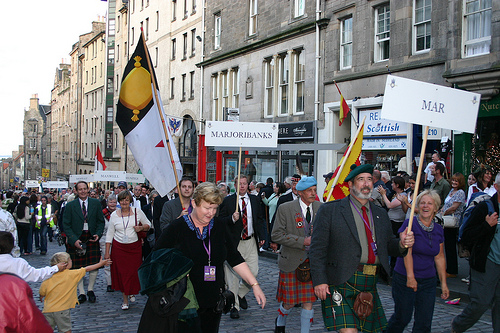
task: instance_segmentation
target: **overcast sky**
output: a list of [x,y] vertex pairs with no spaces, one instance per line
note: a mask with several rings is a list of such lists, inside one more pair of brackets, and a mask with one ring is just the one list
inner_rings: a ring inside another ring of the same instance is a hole
[[70,53],[72,45],[77,42],[80,35],[91,31],[93,22],[107,15],[107,2],[99,0],[13,0],[3,1],[0,19],[0,25],[3,36],[0,45],[0,99],[1,103],[0,112],[0,156],[6,155],[11,156],[13,150],[18,150],[18,146],[23,144],[23,121],[24,109],[29,109],[29,100],[33,94],[38,94],[40,104],[50,105],[50,96],[53,86],[56,69],[64,58],[65,64],[70,62]]

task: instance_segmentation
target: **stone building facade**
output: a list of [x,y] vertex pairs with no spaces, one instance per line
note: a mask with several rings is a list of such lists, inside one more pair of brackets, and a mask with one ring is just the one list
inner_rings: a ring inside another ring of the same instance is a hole
[[50,180],[67,180],[71,170],[74,171],[70,162],[71,143],[76,141],[76,133],[71,131],[71,113],[70,109],[71,89],[71,65],[62,63],[56,69],[54,80],[54,87],[51,93],[51,122],[50,126],[51,146],[51,151]]
[[30,99],[30,105],[28,110],[25,110],[24,114],[23,129],[25,162],[24,171],[24,180],[40,180],[42,176],[42,169],[50,169],[50,150],[48,149],[50,138],[50,123],[48,123],[47,119],[50,112],[50,106],[46,105],[40,105],[38,97],[35,93]]

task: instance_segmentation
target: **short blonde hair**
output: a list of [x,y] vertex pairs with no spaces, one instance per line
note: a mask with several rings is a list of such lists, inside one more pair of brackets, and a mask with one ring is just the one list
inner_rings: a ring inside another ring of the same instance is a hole
[[213,183],[209,182],[204,182],[196,187],[193,194],[192,198],[197,206],[200,205],[202,200],[210,204],[215,204],[219,205],[222,203],[222,199],[220,191]]
[[51,257],[50,261],[50,265],[52,266],[62,262],[63,263],[68,263],[70,259],[70,255],[66,252],[57,252]]
[[425,196],[426,195],[431,197],[434,203],[434,206],[436,210],[436,212],[438,211],[441,204],[441,200],[439,195],[436,191],[428,189],[426,189],[417,196],[416,206],[418,207],[420,202],[424,195]]

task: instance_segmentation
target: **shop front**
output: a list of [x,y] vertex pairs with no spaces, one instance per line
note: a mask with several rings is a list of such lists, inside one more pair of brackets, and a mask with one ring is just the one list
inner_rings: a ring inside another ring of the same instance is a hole
[[[314,120],[306,122],[279,123],[278,147],[264,150],[250,150],[242,151],[241,168],[241,173],[249,176],[249,180],[265,183],[270,176],[274,181],[281,180],[298,172],[299,168],[305,174],[309,175],[313,173],[315,161],[314,145],[316,129]],[[207,147],[203,145],[200,149],[199,168],[200,180],[213,182],[224,181],[234,190],[233,180],[238,174],[238,151],[225,151],[223,147]],[[200,146],[204,141],[204,137],[200,136]]]
[[474,135],[467,133],[455,133],[454,137],[455,165],[455,171],[460,172],[467,175],[474,170],[481,164],[485,164],[491,166],[494,170],[495,174],[500,172],[500,147],[499,143],[500,127],[500,95],[497,95],[489,101],[482,101],[480,105],[476,127]]
[[359,123],[366,116],[363,134],[363,140],[361,162],[366,164],[368,163],[374,165],[376,169],[389,171],[391,173],[401,170],[411,173],[411,159],[409,162],[406,156],[411,156],[411,152],[409,149],[408,138],[412,134],[408,132],[411,126],[404,122],[381,119],[381,107],[371,107],[373,108],[358,109],[358,113]]

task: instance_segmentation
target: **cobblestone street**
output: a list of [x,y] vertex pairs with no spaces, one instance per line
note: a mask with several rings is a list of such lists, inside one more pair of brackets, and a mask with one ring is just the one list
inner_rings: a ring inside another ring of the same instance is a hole
[[[103,272],[99,272],[98,278],[94,290],[97,297],[97,302],[93,304],[86,302],[71,311],[73,332],[135,332],[146,300],[146,296],[137,295],[137,303],[132,303],[128,311],[120,310],[121,300],[121,292],[106,293],[106,285]],[[278,271],[276,260],[272,258],[260,256],[260,269],[258,279],[267,298],[267,306],[263,310],[259,308],[251,292],[247,297],[249,305],[249,309],[240,311],[240,319],[234,320],[229,318],[229,314],[223,315],[220,329],[220,333],[239,332],[274,332],[274,320],[277,315],[278,304],[275,298],[278,278]],[[450,323],[453,317],[461,312],[466,303],[462,302],[458,305],[449,305],[439,298],[436,299],[432,332],[450,332]],[[24,257],[32,265],[38,268],[47,265],[53,252],[64,251],[64,247],[58,247],[57,243],[53,242],[48,244],[49,250],[46,256],[35,254]],[[379,285],[379,293],[388,319],[393,311],[393,305],[390,286]],[[489,309],[469,332],[492,332],[491,317],[491,311]],[[300,332],[300,309],[296,308],[292,312],[287,321],[287,332],[291,333]],[[311,332],[325,332],[321,315],[320,303],[316,302],[314,306],[315,312],[314,321]],[[38,300],[38,292],[40,283],[30,283],[37,303],[41,309],[42,305]],[[411,332],[411,323],[405,332]]]

